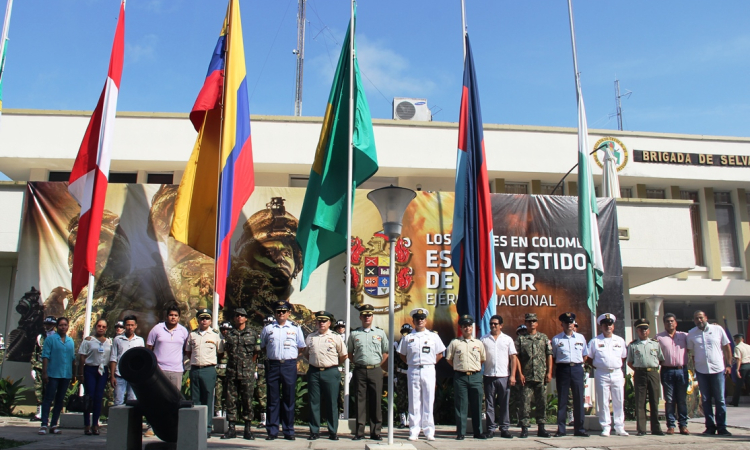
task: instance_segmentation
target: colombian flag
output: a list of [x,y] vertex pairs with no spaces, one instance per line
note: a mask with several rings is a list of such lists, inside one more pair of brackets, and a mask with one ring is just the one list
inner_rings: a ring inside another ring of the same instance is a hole
[[483,126],[473,58],[467,33],[463,86],[459,122],[459,131],[452,238],[452,251],[454,267],[460,279],[458,298],[456,302],[458,313],[472,315],[478,325],[477,335],[481,336],[489,332],[490,317],[496,313],[497,296],[494,288],[495,272],[494,249],[494,237],[488,177],[483,135]]
[[206,79],[190,114],[190,119],[199,134],[178,190],[171,233],[174,238],[209,256],[216,257],[215,290],[219,297],[219,302],[223,306],[226,281],[230,259],[229,248],[231,237],[242,208],[254,190],[254,175],[244,49],[239,4],[238,0],[230,0],[221,32],[210,62]]

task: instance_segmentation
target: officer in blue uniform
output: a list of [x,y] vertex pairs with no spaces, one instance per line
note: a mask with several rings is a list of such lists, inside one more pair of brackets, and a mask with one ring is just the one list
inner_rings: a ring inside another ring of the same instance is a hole
[[266,427],[268,435],[266,440],[273,440],[277,438],[279,430],[279,419],[283,428],[284,439],[295,440],[294,431],[294,416],[296,395],[297,361],[299,350],[306,347],[305,341],[301,327],[289,319],[291,304],[285,301],[279,301],[274,304],[275,312],[275,320],[261,331],[261,347],[265,349],[268,362],[266,375],[267,383],[267,420]]
[[566,424],[568,401],[568,396],[571,390],[573,395],[574,431],[575,436],[587,437],[589,436],[584,427],[584,377],[585,373],[583,369],[584,357],[588,356],[587,343],[585,337],[575,331],[575,324],[576,314],[569,312],[560,315],[559,319],[563,331],[552,339],[551,344],[555,363],[554,368],[556,375],[556,386],[558,394],[558,411],[557,422],[558,430],[555,436],[561,437],[566,435]]

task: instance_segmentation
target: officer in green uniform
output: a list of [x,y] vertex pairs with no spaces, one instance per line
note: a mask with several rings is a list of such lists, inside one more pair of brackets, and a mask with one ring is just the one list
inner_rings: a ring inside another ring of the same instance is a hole
[[[522,386],[519,380],[515,385],[511,387],[511,397],[509,406],[511,422],[517,423],[518,427],[522,427],[520,411],[520,407],[522,400]],[[517,336],[525,336],[528,334],[526,324],[522,324],[517,327],[516,332]],[[515,376],[518,381],[522,373],[520,364],[516,364],[516,372]]]
[[[346,376],[345,371],[345,364],[341,363],[338,367],[341,377],[340,388],[339,392],[338,405],[339,418],[344,420],[343,412],[345,389]],[[347,341],[345,333],[346,327],[346,322],[342,320],[337,320],[333,327],[333,331],[340,335],[345,343]]]
[[486,360],[485,345],[478,339],[473,338],[473,332],[474,318],[469,315],[462,315],[459,320],[462,336],[451,341],[447,349],[446,361],[454,368],[454,399],[457,433],[456,439],[461,441],[465,438],[467,415],[467,411],[470,410],[473,423],[473,433],[475,439],[486,439],[482,433],[481,421],[483,390],[482,374],[480,372],[482,368],[482,363]]
[[315,314],[318,329],[307,336],[305,340],[306,346],[303,351],[303,355],[307,356],[309,363],[307,376],[310,412],[309,420],[310,434],[308,440],[315,440],[319,438],[321,414],[328,424],[328,439],[333,440],[338,440],[337,432],[338,426],[338,413],[335,409],[338,397],[337,393],[340,385],[340,375],[337,368],[347,357],[347,349],[340,335],[329,329],[334,318],[332,314],[326,311],[320,311]]
[[[399,430],[408,427],[408,407],[409,407],[407,374],[409,365],[400,358],[395,358],[395,370],[394,389],[396,396],[395,402],[396,406],[396,411],[400,420],[398,426]],[[405,323],[400,330],[400,334],[402,338],[412,332],[413,328],[411,324]],[[397,354],[400,341],[394,343],[394,350]]]
[[[225,415],[224,409],[225,401],[225,389],[224,389],[226,377],[227,357],[227,353],[225,352],[220,355],[216,370],[217,376],[215,391],[215,397],[214,408],[216,412],[216,416],[221,417]],[[225,340],[228,332],[233,328],[230,322],[223,322],[220,326],[220,331],[223,340]]]
[[524,336],[518,336],[515,343],[521,368],[520,380],[522,387],[522,399],[520,408],[522,431],[519,437],[528,438],[528,429],[530,425],[530,415],[532,397],[535,403],[536,419],[538,427],[537,437],[550,437],[550,433],[545,430],[546,418],[546,386],[552,379],[552,350],[549,339],[545,334],[537,331],[538,322],[536,313],[526,313],[525,318],[528,334]]
[[645,405],[648,397],[651,420],[651,435],[664,435],[660,427],[658,416],[659,411],[658,406],[661,390],[659,369],[660,363],[664,358],[659,342],[655,339],[649,339],[649,331],[650,322],[644,318],[635,320],[635,326],[638,337],[629,344],[627,352],[627,364],[634,372],[634,384],[636,408],[637,436],[642,436],[646,434],[646,416]]
[[44,384],[42,380],[42,352],[44,341],[48,336],[55,333],[55,328],[57,320],[54,316],[48,316],[44,319],[43,323],[45,331],[37,336],[31,359],[32,372],[31,373],[34,380],[34,388],[37,401],[37,412],[35,417],[37,420],[41,420],[41,406],[44,396]]
[[[236,308],[234,315],[234,328],[228,332],[225,339],[224,348],[227,354],[226,383],[226,409],[228,422],[228,428],[222,439],[236,438],[235,422],[240,414],[244,422],[244,439],[253,440],[254,436],[251,430],[251,422],[253,414],[252,405],[252,398],[255,381],[255,370],[257,355],[260,351],[260,347],[258,343],[258,335],[247,324],[247,313],[244,308]],[[241,414],[237,412],[241,409]]]
[[[265,352],[259,352],[256,364],[256,381],[254,393],[254,398],[257,400],[260,411],[260,416],[259,427],[266,427],[266,421],[267,396],[266,375],[267,358]],[[264,327],[274,322],[274,316],[267,316],[263,322],[263,327]],[[260,345],[260,334],[258,334],[258,345]]]
[[374,310],[373,305],[365,304],[359,308],[362,326],[352,331],[347,343],[347,350],[351,356],[354,365],[353,380],[353,386],[355,386],[356,410],[356,427],[354,440],[364,439],[365,423],[369,411],[370,425],[370,438],[376,440],[381,440],[382,418],[381,400],[383,392],[383,367],[387,362],[390,346],[386,334],[382,329],[372,326]]

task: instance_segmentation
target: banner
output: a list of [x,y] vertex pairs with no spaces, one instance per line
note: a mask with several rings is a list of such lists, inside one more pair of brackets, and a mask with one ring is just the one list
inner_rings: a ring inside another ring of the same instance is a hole
[[[99,247],[92,318],[104,317],[110,324],[109,333],[114,333],[113,323],[132,313],[138,317],[137,335],[145,337],[154,325],[163,320],[163,307],[175,301],[182,310],[181,323],[195,328],[195,309],[212,306],[214,260],[169,237],[177,185],[112,184],[108,189]],[[591,315],[586,306],[583,251],[577,241],[576,197],[492,194],[491,198],[495,233],[497,310],[504,318],[504,332],[513,337],[526,312],[538,313],[540,330],[551,337],[560,332],[557,316],[566,310],[576,313],[580,332],[591,338]],[[375,325],[387,330],[389,289],[396,288],[396,326],[412,322],[409,313],[413,308],[425,308],[430,312],[427,327],[438,332],[446,344],[456,335],[458,280],[451,266],[452,193],[419,192],[404,215],[403,235],[396,244],[395,285],[390,287],[390,264],[387,237],[383,235],[380,214],[362,191],[355,197],[352,248],[352,301],[355,306],[368,303],[375,307]],[[345,319],[345,254],[333,259],[314,272],[305,291],[299,292],[303,256],[295,238],[305,189],[258,187],[244,208],[230,244],[231,260],[224,311],[242,307],[248,311],[250,324],[259,328],[264,317],[272,314],[274,301],[287,298],[294,306],[292,318],[307,332],[314,330],[314,312],[325,309],[359,327],[358,311]],[[44,315],[70,317],[70,335],[79,340],[83,333],[86,288],[74,302],[70,290],[72,251],[76,237],[79,207],[67,191],[67,183],[40,182],[28,184],[14,296],[15,310],[5,359],[12,361],[28,361]],[[622,280],[615,202],[610,199],[599,199],[601,239],[605,262],[604,292],[598,310],[623,317]],[[622,321],[618,319],[618,334],[623,335]]]

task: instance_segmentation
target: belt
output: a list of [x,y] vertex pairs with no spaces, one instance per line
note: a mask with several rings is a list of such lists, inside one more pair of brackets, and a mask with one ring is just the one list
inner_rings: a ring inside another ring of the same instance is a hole
[[356,365],[355,363],[355,369],[373,369],[379,367],[379,365]]
[[210,364],[206,365],[201,365],[203,366],[197,365],[191,365],[191,368],[195,368],[199,369],[216,366],[215,364]]
[[217,367],[219,369],[225,369],[227,368],[227,364],[218,364]]
[[426,368],[432,366],[434,366],[434,364],[425,364],[421,365],[412,365],[408,366],[411,368],[415,368],[419,369]]
[[610,373],[612,373],[618,370],[621,370],[621,368],[610,368],[602,367],[600,368],[596,368],[594,369],[598,372],[599,371]]
[[323,367],[319,367],[310,365],[309,368],[315,370],[323,371],[334,368],[339,367],[337,366]]
[[467,376],[471,376],[471,375],[479,373],[478,371],[465,371],[467,372],[460,371],[456,371],[456,373],[458,373],[463,374]]
[[641,368],[637,367],[636,366],[635,371],[643,371],[647,372],[658,371],[658,368]]
[[576,366],[580,366],[584,363],[579,363],[565,362],[563,363],[557,363],[558,366],[569,366],[571,367]]
[[292,363],[296,364],[297,360],[295,359],[287,359],[283,360],[269,359],[270,364],[271,363],[280,364],[287,364]]
[[406,369],[398,368],[395,370],[399,373],[406,374],[409,372]]
[[678,370],[683,369],[683,366],[660,366],[664,369],[676,369]]

